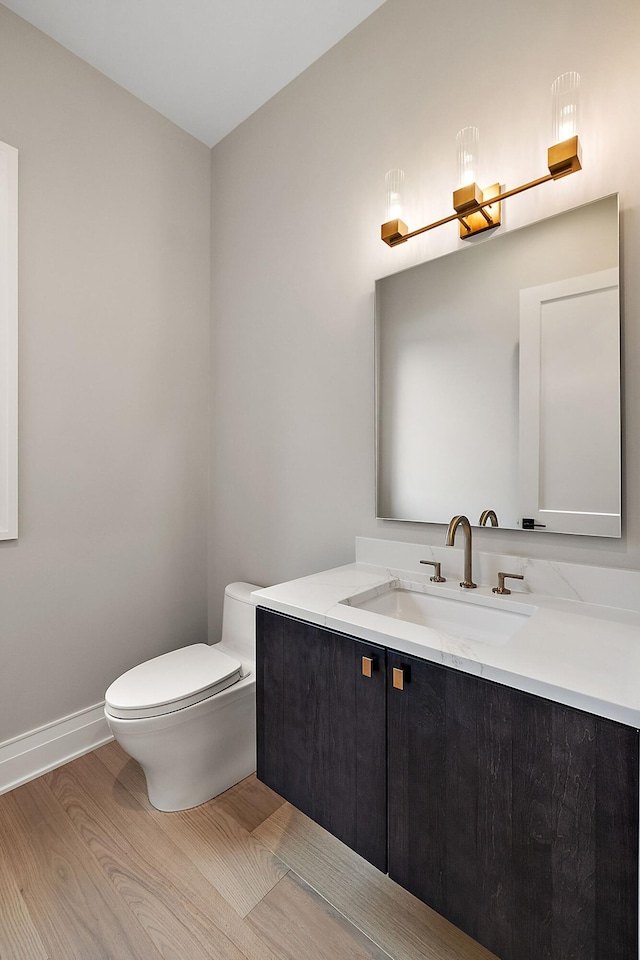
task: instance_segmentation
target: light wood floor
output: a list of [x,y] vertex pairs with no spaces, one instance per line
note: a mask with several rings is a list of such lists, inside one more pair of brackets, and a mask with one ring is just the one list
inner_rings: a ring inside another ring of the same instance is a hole
[[252,777],[195,810],[170,814],[157,812],[148,803],[142,769],[112,742],[102,748],[0,797],[0,960],[343,960],[495,960],[489,954]]

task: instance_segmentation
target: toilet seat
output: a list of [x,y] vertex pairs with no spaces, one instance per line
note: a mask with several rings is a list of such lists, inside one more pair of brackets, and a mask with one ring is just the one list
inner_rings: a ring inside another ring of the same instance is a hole
[[198,643],[156,657],[131,669],[114,681],[105,693],[105,705],[109,715],[122,719],[137,719],[165,715],[206,699],[236,683],[243,676],[241,663],[232,656],[204,643]]

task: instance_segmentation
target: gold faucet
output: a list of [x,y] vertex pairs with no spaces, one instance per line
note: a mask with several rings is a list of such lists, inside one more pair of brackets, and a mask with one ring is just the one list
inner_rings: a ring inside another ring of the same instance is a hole
[[488,509],[483,511],[480,517],[479,522],[479,526],[486,526],[489,520],[491,525],[498,528],[498,519],[495,511],[491,509]]
[[472,581],[472,534],[470,522],[466,516],[462,515],[456,515],[450,521],[445,541],[445,545],[453,547],[457,530],[460,525],[465,536],[464,549],[464,581],[460,582],[460,586],[466,588],[476,588],[477,584]]
[[506,578],[524,580],[524,575],[512,574],[504,572],[498,572],[498,586],[493,588],[492,592],[502,595],[507,595],[511,593],[511,590],[505,587],[504,582]]

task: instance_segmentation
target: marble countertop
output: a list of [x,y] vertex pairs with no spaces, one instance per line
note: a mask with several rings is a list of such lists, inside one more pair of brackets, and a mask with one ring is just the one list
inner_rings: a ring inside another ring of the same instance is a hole
[[[254,592],[252,598],[254,604],[387,647],[602,716],[640,729],[640,612],[633,610],[531,592],[514,592],[507,598],[496,597],[489,585],[470,591],[461,588],[455,579],[442,584],[431,584],[427,574],[357,562]],[[457,637],[434,628],[381,615],[351,603],[361,592],[379,589],[395,580],[408,580],[432,594],[442,591],[442,596],[493,606],[510,601],[532,612],[520,628],[502,645]]]

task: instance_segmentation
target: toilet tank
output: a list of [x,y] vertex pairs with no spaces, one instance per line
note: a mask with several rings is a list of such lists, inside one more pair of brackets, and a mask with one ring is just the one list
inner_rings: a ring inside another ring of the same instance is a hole
[[227,650],[237,652],[240,659],[255,660],[255,607],[250,600],[250,595],[253,591],[261,589],[260,586],[243,582],[235,582],[226,586],[224,598],[222,632],[221,641]]

